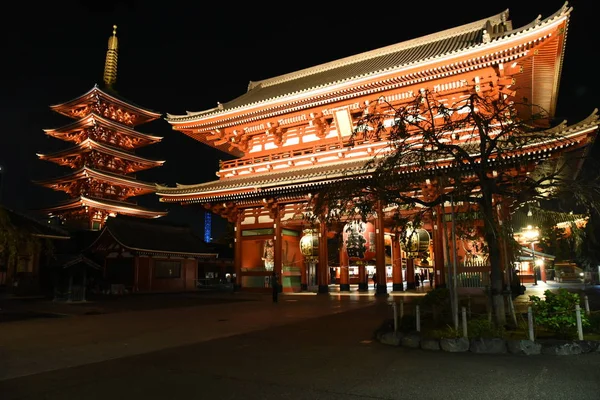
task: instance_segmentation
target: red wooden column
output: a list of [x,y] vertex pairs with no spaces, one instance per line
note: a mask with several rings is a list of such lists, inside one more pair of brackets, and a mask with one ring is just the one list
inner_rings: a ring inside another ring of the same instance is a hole
[[360,262],[358,262],[359,274],[359,285],[358,283],[359,287],[358,286],[359,291],[368,291],[368,285],[369,285],[365,264]]
[[235,223],[234,253],[234,265],[235,277],[234,290],[238,290],[241,288],[242,278],[241,274],[242,258],[242,222],[244,214],[244,210],[238,210]]
[[340,251],[340,291],[350,291],[349,276],[349,262],[347,252],[342,248]]
[[402,273],[402,258],[400,242],[399,235],[397,234],[392,237],[392,271],[393,291],[404,291],[404,287]]
[[280,206],[276,205],[274,209],[275,214],[274,217],[274,243],[275,247],[274,252],[274,271],[278,276],[280,288],[283,288],[282,263],[282,253],[283,241],[281,223],[281,213]]
[[406,278],[407,282],[407,290],[414,289],[416,289],[415,279],[414,258],[410,257],[407,260]]
[[306,258],[304,258],[302,263],[301,274],[301,291],[306,291],[308,288],[307,281],[307,277],[308,263]]
[[318,293],[323,294],[327,294],[329,291],[329,271],[328,260],[327,237],[327,228],[325,222],[319,222],[319,261],[317,269],[318,269]]
[[439,205],[435,210],[434,224],[433,229],[433,246],[434,280],[435,288],[445,288],[446,286],[444,259],[444,239],[443,222],[441,208]]
[[375,241],[376,263],[376,272],[377,276],[376,283],[376,295],[387,295],[387,281],[385,261],[385,249],[384,226],[384,218],[383,207],[381,201],[377,201],[376,212],[377,215],[376,220]]

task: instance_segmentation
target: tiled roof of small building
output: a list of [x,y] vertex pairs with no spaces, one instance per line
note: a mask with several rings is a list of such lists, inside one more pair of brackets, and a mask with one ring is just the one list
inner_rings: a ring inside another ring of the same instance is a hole
[[22,213],[4,207],[0,205],[0,212],[4,212],[7,217],[10,224],[16,228],[34,236],[61,239],[70,239],[70,233],[59,227],[39,221],[32,217]]
[[157,220],[141,220],[137,218],[132,218],[120,216],[113,218],[109,218],[103,233],[109,233],[123,246],[132,250],[150,252],[175,253],[200,256],[217,256],[210,250],[212,250],[203,240],[194,233],[191,227],[173,224]]

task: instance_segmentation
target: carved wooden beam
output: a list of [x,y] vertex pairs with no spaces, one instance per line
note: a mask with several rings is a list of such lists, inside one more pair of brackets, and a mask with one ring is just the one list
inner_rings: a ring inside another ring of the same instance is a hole
[[310,113],[309,125],[315,127],[317,137],[324,138],[327,134],[329,130],[329,125],[326,119],[322,113],[318,112],[319,113]]

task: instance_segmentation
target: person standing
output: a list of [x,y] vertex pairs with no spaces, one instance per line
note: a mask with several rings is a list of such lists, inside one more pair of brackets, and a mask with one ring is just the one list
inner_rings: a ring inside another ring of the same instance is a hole
[[373,283],[374,285],[374,289],[378,288],[377,287],[377,276],[375,272],[374,272],[372,276]]
[[274,303],[278,303],[278,298],[279,286],[277,273],[273,272],[271,277],[272,295],[272,299]]

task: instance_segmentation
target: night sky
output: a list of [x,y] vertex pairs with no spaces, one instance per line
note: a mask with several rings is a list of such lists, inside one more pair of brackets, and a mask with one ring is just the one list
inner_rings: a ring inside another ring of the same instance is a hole
[[[323,2],[262,3],[179,1],[71,2],[14,2],[15,11],[5,14],[3,48],[1,106],[3,128],[0,134],[0,164],[4,169],[2,201],[8,207],[25,212],[66,199],[66,194],[31,184],[32,180],[44,179],[68,173],[68,169],[37,158],[36,153],[49,153],[70,145],[45,135],[43,129],[60,127],[71,121],[51,111],[48,106],[70,100],[101,84],[108,39],[114,24],[118,25],[119,59],[116,89],[121,96],[139,105],[162,113],[183,114],[187,111],[203,111],[244,94],[249,82],[284,74],[475,21],[509,9],[513,25],[518,28],[540,16],[548,17],[565,3],[560,0],[534,1],[494,1],[432,3],[394,1],[381,7],[379,2],[350,2],[327,5]],[[573,123],[587,116],[600,106],[597,59],[599,39],[597,13],[593,0],[576,0],[568,3],[574,8],[567,36],[566,56],[561,80],[557,117]],[[231,158],[175,131],[163,118],[136,128],[141,132],[165,137],[162,142],[137,150],[138,155],[166,161],[165,166],[138,173],[138,179],[170,185],[199,183],[217,179],[218,160]],[[196,228],[201,227],[202,211],[199,207],[184,207],[159,203],[156,194],[137,198],[140,205],[171,210],[167,220],[189,223]]]

